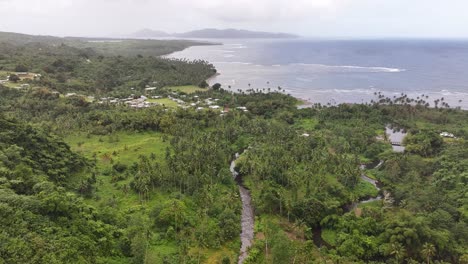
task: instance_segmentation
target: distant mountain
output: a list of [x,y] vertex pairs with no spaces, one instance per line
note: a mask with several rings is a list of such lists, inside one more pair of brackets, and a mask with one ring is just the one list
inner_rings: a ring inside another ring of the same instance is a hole
[[130,37],[137,38],[157,38],[166,37],[170,37],[171,35],[163,31],[154,30],[148,29],[143,29],[141,30],[130,34]]
[[184,33],[174,34],[175,37],[190,38],[296,38],[300,36],[284,33],[276,33],[255,31],[232,29],[203,29],[201,30],[197,30]]
[[162,38],[166,37],[181,38],[203,38],[207,39],[242,38],[296,38],[300,36],[284,33],[276,33],[256,31],[243,30],[235,29],[209,29],[204,29],[186,32],[184,33],[177,33],[171,34],[161,31],[153,30],[149,29],[145,29],[132,33],[127,37],[136,38]]

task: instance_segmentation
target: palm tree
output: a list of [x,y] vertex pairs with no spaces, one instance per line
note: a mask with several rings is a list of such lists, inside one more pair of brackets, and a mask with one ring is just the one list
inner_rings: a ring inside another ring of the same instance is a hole
[[297,219],[293,225],[293,227],[296,232],[301,239],[304,239],[305,237],[306,232],[309,231],[306,223],[301,219]]
[[423,249],[421,250],[421,254],[425,257],[427,264],[429,264],[431,260],[431,259],[435,254],[436,250],[434,245],[426,242],[423,246]]
[[401,244],[397,242],[391,244],[391,249],[390,254],[394,256],[398,264],[399,263],[400,263],[402,258],[405,256],[405,251],[406,251],[402,244]]

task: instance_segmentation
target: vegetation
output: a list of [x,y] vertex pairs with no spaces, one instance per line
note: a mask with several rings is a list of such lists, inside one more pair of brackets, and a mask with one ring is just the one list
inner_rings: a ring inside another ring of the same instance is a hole
[[[11,73],[10,81],[17,83],[20,79],[15,72],[21,72],[25,70],[36,73],[31,77],[23,78],[22,83],[38,86],[51,88],[61,93],[72,92],[78,92],[92,96],[115,95],[129,96],[130,94],[143,93],[143,89],[150,86],[158,87],[184,85],[197,85],[217,72],[212,65],[204,61],[196,61],[174,60],[150,56],[143,56],[139,53],[134,55],[134,48],[125,46],[117,48],[115,52],[102,52],[100,48],[96,48],[92,45],[87,46],[77,45],[65,41],[58,44],[53,41],[49,43],[26,42],[21,45],[15,45],[16,41],[4,43],[0,47],[0,70]],[[119,42],[109,42],[118,45],[124,45]],[[152,49],[153,45],[149,44],[147,49]],[[108,53],[112,56],[102,56]],[[158,44],[167,47],[165,44]]]
[[[168,87],[170,90],[182,93],[188,94],[192,94],[199,91],[206,91],[208,84],[206,86],[202,87],[194,86],[196,85],[180,86]],[[205,82],[207,81],[202,81]]]
[[[255,214],[255,239],[245,263],[465,263],[468,258],[468,202],[466,197],[468,173],[468,112],[444,107],[430,108],[420,103],[398,99],[365,105],[316,106],[297,110],[297,100],[279,91],[250,90],[234,94],[218,84],[211,89],[195,87],[216,71],[206,62],[173,61],[145,56],[107,56],[96,51],[62,45],[54,46],[45,41],[39,44],[26,43],[13,48],[0,59],[0,63],[10,74],[23,67],[43,77],[38,80],[26,80],[20,77],[19,84],[30,84],[19,89],[0,85],[0,243],[0,263],[235,263],[238,257],[241,207],[237,184],[243,184],[250,190]],[[134,109],[122,101],[94,100],[87,96],[132,96],[129,100],[141,100],[146,87],[155,84],[147,101],[161,104]],[[405,153],[394,153],[383,131],[388,124],[408,132]],[[228,166],[236,153],[242,153],[237,162],[238,183],[233,178]],[[383,186],[381,193],[371,184],[362,180],[363,172],[374,178]],[[354,207],[355,202],[384,194],[384,199]],[[439,137],[444,130],[456,136],[449,140]],[[362,171],[359,166],[364,163],[375,169]],[[112,71],[112,79],[99,74]],[[54,72],[43,71],[43,67],[53,67]]]
[[[62,38],[49,36],[36,36],[14,33],[4,32],[0,32],[0,42],[5,49],[12,48],[12,46],[16,46],[44,44],[47,46],[55,46],[63,44],[72,47],[85,50],[93,50],[100,54],[108,56],[135,56],[139,55],[148,56],[160,56],[183,50],[191,46],[202,45],[212,45],[212,43],[184,40],[162,40],[124,39],[116,39],[106,38],[102,39],[69,37]],[[18,72],[26,72],[26,70]]]

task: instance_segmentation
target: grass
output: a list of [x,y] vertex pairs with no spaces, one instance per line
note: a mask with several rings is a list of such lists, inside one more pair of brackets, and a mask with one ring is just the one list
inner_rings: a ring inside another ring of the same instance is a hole
[[9,72],[5,71],[0,71],[0,80],[5,80],[6,78],[9,74]]
[[187,94],[191,94],[200,91],[207,91],[207,89],[205,88],[201,88],[197,86],[193,85],[188,85],[186,86],[180,86],[166,87],[169,89],[173,91],[180,92]]
[[22,82],[21,84],[21,82],[16,83],[8,81],[8,82],[3,83],[2,85],[9,88],[13,88],[15,89],[21,87]]
[[378,200],[370,202],[366,203],[360,204],[359,203],[358,208],[378,208],[382,207],[382,202],[381,200]]
[[328,244],[332,246],[336,246],[337,242],[337,235],[338,235],[336,231],[335,230],[327,229],[322,229],[321,236],[324,241]]
[[353,192],[355,196],[355,197],[359,198],[374,197],[378,195],[378,190],[370,183],[369,183],[362,180],[354,187]]
[[[196,256],[200,253],[204,260],[202,263],[211,264],[217,264],[222,263],[222,261],[225,256],[228,257],[231,261],[231,263],[236,263],[237,258],[237,254],[233,253],[238,251],[240,247],[241,246],[236,244],[238,243],[228,243],[227,245],[222,247],[218,249],[208,249],[192,248],[190,253],[194,256]],[[235,249],[230,247],[232,247],[235,246]]]
[[318,120],[316,119],[310,118],[306,118],[308,119],[300,119],[296,121],[295,127],[300,129],[309,130],[314,130],[317,124],[318,124]]
[[374,180],[378,180],[377,175],[376,177],[376,172],[378,172],[374,169],[369,169],[371,170],[366,170],[365,173],[366,176]]
[[178,107],[178,104],[175,102],[167,98],[161,98],[159,99],[148,99],[147,101],[151,103],[157,103],[166,107],[173,108]]
[[151,132],[139,133],[120,132],[105,136],[96,136],[94,135],[89,137],[82,133],[68,136],[64,139],[71,147],[73,151],[80,153],[91,160],[95,154],[98,160],[97,167],[102,167],[108,165],[111,161],[106,157],[109,156],[114,163],[119,162],[129,165],[138,160],[139,155],[144,155],[148,156],[153,152],[159,159],[164,156],[166,147],[170,144],[163,142],[161,133]]
[[151,245],[148,249],[146,256],[147,263],[164,263],[164,257],[173,255],[177,254],[178,250],[178,246],[175,242],[171,242],[169,243],[158,245]]
[[[97,205],[102,201],[106,202],[114,199],[117,207],[128,210],[130,209],[140,210],[142,205],[137,194],[132,191],[124,193],[122,189],[123,185],[128,185],[131,181],[131,177],[117,182],[112,182],[112,175],[117,174],[111,169],[114,163],[120,163],[129,166],[138,161],[140,155],[150,156],[153,152],[156,156],[156,160],[163,164],[166,148],[170,144],[167,142],[163,142],[161,133],[151,132],[139,133],[120,132],[105,136],[87,136],[83,133],[69,135],[64,140],[70,145],[72,149],[90,160],[96,159],[97,168],[99,172],[97,175],[96,194],[101,199],[97,200],[89,200],[90,203]],[[152,206],[159,200],[165,199],[163,192],[153,192],[150,200],[143,206]],[[113,198],[118,197],[118,199]]]

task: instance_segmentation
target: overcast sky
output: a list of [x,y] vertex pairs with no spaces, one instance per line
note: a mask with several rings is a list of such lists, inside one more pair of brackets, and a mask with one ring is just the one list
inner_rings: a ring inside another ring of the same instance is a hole
[[36,34],[44,34],[65,36],[113,36],[127,34],[145,28],[175,32],[179,32],[209,27],[214,28],[236,28],[280,32],[289,32],[311,37],[350,37],[354,38],[365,37],[369,38],[394,37],[468,38],[468,0],[0,0],[0,31],[7,31]]

